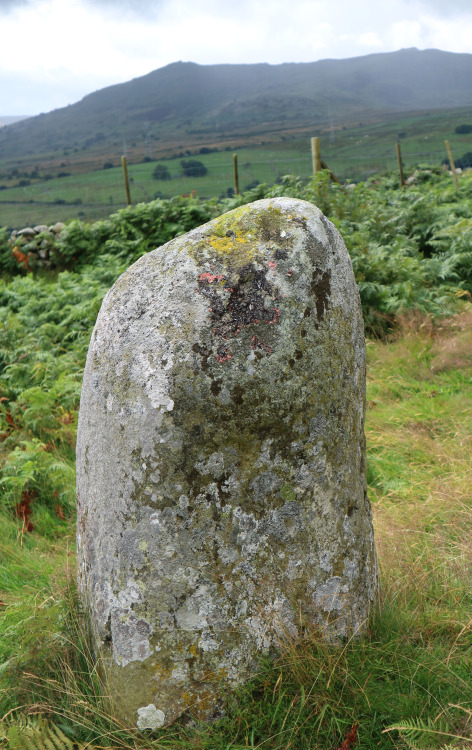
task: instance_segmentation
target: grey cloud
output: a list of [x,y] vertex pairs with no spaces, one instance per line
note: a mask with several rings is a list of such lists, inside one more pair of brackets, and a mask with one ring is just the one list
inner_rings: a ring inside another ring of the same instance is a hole
[[[133,15],[143,17],[155,17],[159,12],[170,0],[83,0],[84,4],[95,8],[100,7],[108,11],[114,11],[115,14],[121,12],[127,15]],[[0,13],[7,12],[23,6],[33,6],[38,4],[39,0],[0,0]]]
[[425,8],[434,11],[440,15],[446,17],[461,15],[466,14],[472,15],[472,6],[470,0],[448,0],[446,3],[445,0],[420,0],[419,4]]
[[172,0],[84,0],[84,4],[95,7],[101,7],[106,10],[113,11],[114,15],[120,12],[131,15],[148,18],[157,16],[160,10]]
[[22,6],[29,4],[27,0],[0,0],[0,12],[7,12],[17,7]]

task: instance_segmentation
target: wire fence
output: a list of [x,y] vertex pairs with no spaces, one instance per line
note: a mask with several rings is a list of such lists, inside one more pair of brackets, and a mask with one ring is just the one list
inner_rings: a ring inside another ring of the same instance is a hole
[[[17,227],[21,225],[46,223],[78,217],[90,221],[105,217],[127,204],[121,168],[107,169],[103,168],[88,174],[66,176],[44,182],[27,184],[12,191],[0,191],[0,226]],[[166,198],[182,195],[196,195],[202,199],[227,197],[234,193],[233,155],[224,151],[195,157],[205,163],[206,173],[202,176],[183,175],[180,159],[164,161],[168,168],[168,179],[156,179],[152,176],[157,162],[146,162],[128,165],[132,203],[147,202],[159,197]],[[261,151],[237,150],[239,186],[241,193],[262,183],[270,185],[281,181],[285,175],[294,175],[302,179],[309,179],[313,173],[313,161],[309,149],[304,153],[296,153],[288,147],[284,150]],[[337,150],[330,146],[323,155],[327,165],[341,182],[358,182],[376,175],[398,172],[399,166],[394,147],[375,153],[373,148],[344,148]],[[402,151],[402,161],[406,178],[416,168],[449,168],[446,148],[434,150]],[[460,169],[472,166],[472,151],[462,156],[457,153],[456,166]]]

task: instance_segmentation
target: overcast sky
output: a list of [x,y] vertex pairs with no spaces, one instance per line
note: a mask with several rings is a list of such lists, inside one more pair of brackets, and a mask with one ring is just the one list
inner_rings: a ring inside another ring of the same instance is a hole
[[472,52],[472,0],[231,0],[227,2],[220,0],[0,0],[0,115],[34,115],[76,102],[87,94],[111,84],[127,81],[178,60],[203,64],[308,62],[328,58],[344,58],[411,47],[439,49],[454,52]]

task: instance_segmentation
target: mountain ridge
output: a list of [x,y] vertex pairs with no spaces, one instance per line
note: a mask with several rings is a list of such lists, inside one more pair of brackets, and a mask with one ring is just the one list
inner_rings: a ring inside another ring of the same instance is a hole
[[286,132],[317,128],[327,122],[341,123],[355,118],[409,111],[461,107],[472,104],[472,54],[408,48],[394,52],[380,53],[345,59],[326,59],[308,63],[200,65],[196,63],[178,61],[126,82],[112,85],[88,94],[75,104],[17,122],[0,129],[0,160],[47,157],[61,150],[67,152],[102,152],[120,147],[141,153],[189,148],[218,143],[224,144],[259,133]]

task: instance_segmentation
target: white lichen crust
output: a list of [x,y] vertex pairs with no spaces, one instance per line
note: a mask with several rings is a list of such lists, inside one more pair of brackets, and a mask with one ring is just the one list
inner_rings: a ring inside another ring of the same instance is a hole
[[364,428],[365,394],[365,346],[359,297],[348,253],[337,230],[311,203],[280,197],[243,206],[144,256],[121,276],[105,298],[91,340],[84,377],[77,444],[78,540],[81,592],[89,607],[97,651],[106,674],[116,713],[125,720],[144,727],[156,705],[168,724],[184,713],[207,719],[222,710],[227,690],[252,676],[262,653],[296,636],[303,621],[318,624],[328,634],[346,636],[362,627],[375,594],[377,574],[370,508],[366,494]]

